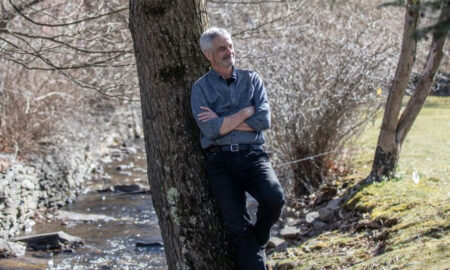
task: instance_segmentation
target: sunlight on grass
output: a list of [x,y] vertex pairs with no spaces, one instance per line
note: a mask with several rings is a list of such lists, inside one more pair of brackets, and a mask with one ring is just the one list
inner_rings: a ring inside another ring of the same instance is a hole
[[[292,246],[285,251],[273,254],[271,258],[278,263],[289,261],[297,263],[294,269],[437,269],[447,269],[450,264],[450,191],[449,187],[450,159],[450,97],[429,97],[404,143],[395,179],[367,185],[343,205],[346,210],[364,213],[359,221],[353,224],[352,229],[358,224],[378,221],[385,225],[378,229],[348,230],[337,230],[325,232],[298,245]],[[353,181],[363,180],[370,171],[375,147],[381,123],[382,114],[376,122],[365,131],[355,145],[359,148],[352,163],[357,172],[347,178]],[[419,181],[413,181],[413,171],[418,173]],[[392,225],[387,225],[390,219]]]
[[[420,178],[434,178],[448,181],[450,174],[450,97],[432,97],[428,97],[424,107],[417,118],[403,145],[397,170],[397,174],[405,178],[412,179],[412,173],[416,170]],[[356,166],[363,165],[367,168],[356,168],[363,170],[366,174],[370,169],[381,124],[382,118],[382,113],[374,124],[369,126],[358,141],[358,146],[361,146]]]

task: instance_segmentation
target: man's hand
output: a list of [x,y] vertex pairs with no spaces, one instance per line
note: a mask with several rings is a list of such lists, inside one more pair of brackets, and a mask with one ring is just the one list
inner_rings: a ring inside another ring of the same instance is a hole
[[205,112],[200,113],[197,115],[200,121],[205,122],[209,121],[210,120],[218,117],[218,115],[213,111],[209,108],[208,107],[200,106],[200,109],[204,110]]

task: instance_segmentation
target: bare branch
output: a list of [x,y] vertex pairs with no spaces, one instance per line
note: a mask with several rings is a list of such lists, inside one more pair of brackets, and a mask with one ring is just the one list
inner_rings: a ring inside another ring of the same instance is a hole
[[294,10],[290,13],[289,14],[278,17],[271,20],[263,23],[253,28],[247,29],[237,33],[231,35],[234,37],[239,37],[239,36],[249,32],[253,32],[258,30],[263,27],[267,25],[273,24],[273,23],[284,20],[290,17],[291,16],[296,14],[303,9],[301,4],[300,7]]
[[[13,19],[18,14],[11,12],[5,11],[2,3],[2,8],[5,12],[0,19],[0,29],[2,29],[6,27],[7,23]],[[41,2],[45,0],[34,0],[27,3],[26,3],[16,7],[16,10],[20,10],[18,11],[21,12],[26,8],[32,6]]]
[[35,21],[24,14],[23,14],[21,10],[12,3],[12,0],[9,0],[9,3],[13,6],[17,13],[28,21],[32,23],[40,26],[55,27],[62,27],[77,24],[88,21],[111,15],[111,14],[118,13],[123,11],[128,10],[128,6],[117,9],[110,12],[86,18],[79,20],[66,23],[58,24],[49,24]]
[[[123,98],[123,95],[113,95],[109,94],[103,89],[97,86],[83,82],[80,81],[75,78],[74,78],[69,74],[65,72],[61,71],[60,70],[60,74],[61,74],[80,87],[86,89],[95,91],[106,97],[111,98],[115,98],[121,100],[135,102],[140,102],[140,100],[136,100],[131,98]],[[117,87],[121,87],[119,86],[115,86],[115,88]]]
[[[0,30],[0,33],[5,33],[10,34],[15,36],[17,35],[28,38],[33,39],[42,39],[46,40],[66,46],[66,47],[76,51],[85,53],[90,54],[102,54],[121,53],[125,54],[132,53],[133,53],[133,50],[120,50],[102,51],[88,50],[74,46],[66,42],[60,41],[58,40],[54,37],[49,37],[38,35],[31,35],[26,33],[13,31],[4,30]],[[60,38],[61,35],[56,36]]]

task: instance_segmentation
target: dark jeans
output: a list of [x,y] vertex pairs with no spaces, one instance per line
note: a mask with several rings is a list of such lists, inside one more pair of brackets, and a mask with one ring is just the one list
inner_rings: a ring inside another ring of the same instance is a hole
[[[270,236],[271,228],[280,217],[285,202],[283,190],[277,178],[266,153],[262,149],[236,152],[209,152],[205,154],[206,170],[210,187],[223,219],[232,237],[232,241],[236,249],[237,264],[241,270],[250,270],[255,269],[262,270],[266,269],[264,251]],[[250,194],[258,201],[257,221],[252,225],[247,209],[245,191]]]

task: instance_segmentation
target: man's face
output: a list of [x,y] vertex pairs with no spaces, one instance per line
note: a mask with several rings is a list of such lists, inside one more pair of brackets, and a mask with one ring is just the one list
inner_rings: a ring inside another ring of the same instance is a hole
[[205,54],[209,61],[210,61],[213,68],[216,67],[226,68],[231,66],[235,64],[235,53],[233,47],[232,40],[221,36],[218,37],[214,38],[212,42],[213,46],[212,53],[208,52]]

